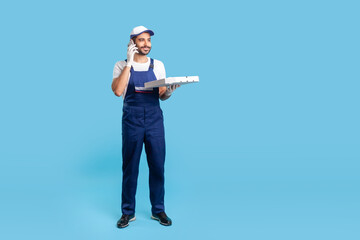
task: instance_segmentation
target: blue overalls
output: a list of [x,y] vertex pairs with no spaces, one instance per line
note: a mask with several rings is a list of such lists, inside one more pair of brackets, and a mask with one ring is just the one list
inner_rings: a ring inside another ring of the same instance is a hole
[[123,106],[122,129],[122,150],[123,164],[122,168],[123,172],[122,193],[122,213],[131,215],[135,213],[135,198],[139,168],[139,163],[143,145],[144,143],[149,169],[149,177],[150,199],[152,207],[152,213],[156,214],[164,211],[164,173],[165,151],[165,143],[163,119],[163,114],[159,102],[159,88],[155,88],[150,90],[144,88],[144,83],[150,81],[157,80],[153,70],[154,59],[151,59],[150,65],[148,71],[134,71],[132,66],[130,72],[131,73]]

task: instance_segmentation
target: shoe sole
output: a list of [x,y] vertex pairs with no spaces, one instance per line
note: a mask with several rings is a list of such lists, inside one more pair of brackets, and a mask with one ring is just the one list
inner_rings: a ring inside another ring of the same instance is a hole
[[[129,220],[129,222],[133,221],[137,220],[136,219],[136,216],[133,217],[133,218]],[[130,225],[129,224],[129,223],[126,225],[121,227],[119,226],[116,227],[120,228],[124,228]]]
[[171,226],[171,224],[165,224],[160,221],[160,219],[153,216],[151,216],[151,219],[156,220],[161,224],[165,226]]

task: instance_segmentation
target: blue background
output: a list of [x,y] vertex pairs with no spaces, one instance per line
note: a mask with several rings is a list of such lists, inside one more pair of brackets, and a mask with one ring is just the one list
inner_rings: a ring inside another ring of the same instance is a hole
[[[0,166],[0,239],[6,239],[185,239],[314,239],[359,239],[360,210],[359,175],[360,166],[359,67],[359,1],[184,1],[1,1],[0,6],[1,43],[0,48],[1,159]],[[153,47],[150,56],[164,62],[168,77],[199,75],[201,83],[183,86],[168,100],[161,103],[164,112],[167,144],[165,209],[175,223],[167,229],[151,219],[145,155],[142,155],[137,196],[137,220],[124,230],[116,229],[116,222],[120,216],[121,170],[121,130],[122,98],[118,98],[111,92],[112,73],[115,62],[126,58],[126,48],[130,31],[140,24],[154,30]]]

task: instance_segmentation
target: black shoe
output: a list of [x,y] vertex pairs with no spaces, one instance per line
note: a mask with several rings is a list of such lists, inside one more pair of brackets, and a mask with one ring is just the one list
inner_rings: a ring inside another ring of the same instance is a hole
[[123,214],[121,218],[118,220],[117,225],[118,228],[124,228],[128,226],[129,225],[129,221],[134,221],[136,218],[134,214],[131,215]]
[[167,216],[165,212],[163,212],[156,214],[152,214],[151,218],[155,220],[158,220],[160,224],[167,226],[173,225],[172,224],[172,220]]

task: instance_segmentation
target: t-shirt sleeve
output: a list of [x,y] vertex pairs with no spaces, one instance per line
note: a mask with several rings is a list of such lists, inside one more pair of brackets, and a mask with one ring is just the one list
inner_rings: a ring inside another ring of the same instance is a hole
[[116,63],[114,67],[113,74],[113,78],[115,78],[119,77],[121,73],[124,68],[125,64],[126,65],[125,61],[120,61]]
[[154,64],[155,65],[154,67],[156,70],[156,76],[158,80],[161,79],[167,78],[166,77],[166,73],[164,65],[161,61],[157,60],[156,61]]

